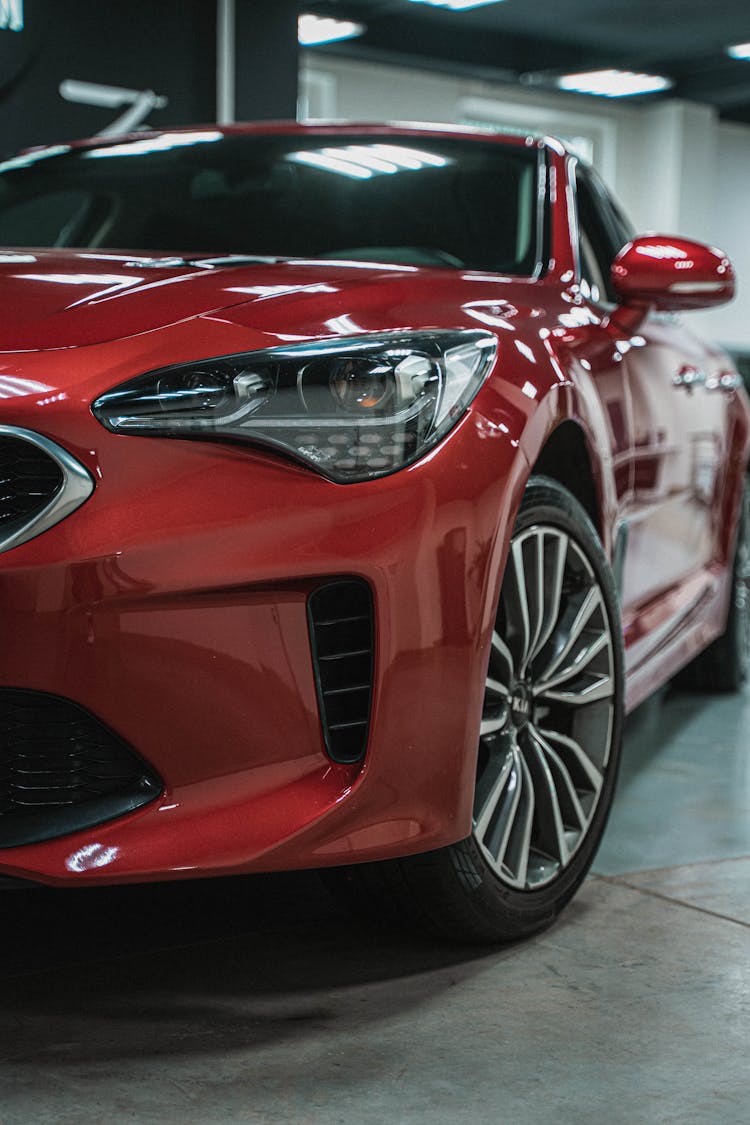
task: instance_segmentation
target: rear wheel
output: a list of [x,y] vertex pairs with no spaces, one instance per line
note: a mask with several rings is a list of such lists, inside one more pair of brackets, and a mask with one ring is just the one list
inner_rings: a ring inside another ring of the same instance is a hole
[[617,600],[611,573],[592,524],[578,502],[556,482],[539,477],[530,481],[514,528],[491,647],[480,732],[472,833],[467,839],[436,852],[342,870],[333,876],[364,902],[419,922],[425,927],[460,940],[495,941],[523,937],[550,923],[573,895],[588,871],[605,826],[615,786],[622,726],[623,665]]

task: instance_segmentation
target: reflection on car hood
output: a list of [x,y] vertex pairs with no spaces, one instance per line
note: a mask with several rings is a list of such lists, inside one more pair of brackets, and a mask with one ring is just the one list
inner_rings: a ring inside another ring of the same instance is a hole
[[157,329],[196,316],[267,298],[308,292],[337,291],[372,283],[380,278],[422,272],[414,267],[378,264],[297,261],[239,256],[145,256],[139,253],[55,250],[0,250],[0,301],[4,314],[0,323],[0,351],[9,352],[57,349],[102,343]]

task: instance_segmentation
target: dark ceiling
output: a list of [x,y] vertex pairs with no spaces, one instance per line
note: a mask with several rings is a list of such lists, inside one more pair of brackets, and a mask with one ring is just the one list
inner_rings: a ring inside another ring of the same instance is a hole
[[726,46],[750,41],[750,0],[507,0],[460,13],[407,0],[312,0],[304,10],[365,23],[367,30],[362,38],[316,48],[348,57],[398,63],[504,81],[551,86],[557,74],[609,68],[664,74],[676,83],[668,95],[713,105],[724,119],[750,122],[750,62],[732,59],[725,53]]

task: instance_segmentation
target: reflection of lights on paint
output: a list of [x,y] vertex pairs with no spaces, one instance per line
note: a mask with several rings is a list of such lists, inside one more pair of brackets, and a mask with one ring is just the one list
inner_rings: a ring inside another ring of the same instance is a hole
[[19,274],[15,274],[15,278],[44,282],[52,282],[57,284],[76,285],[93,285],[98,286],[105,284],[112,289],[127,288],[140,283],[145,279],[141,277],[123,277],[118,275],[58,274],[49,273],[39,274]]
[[80,873],[105,867],[113,863],[119,854],[119,848],[111,846],[107,847],[99,843],[93,843],[85,846],[70,855],[65,862],[66,868],[72,872]]
[[[366,261],[355,261],[344,258],[338,259],[326,258],[326,264],[332,266],[363,270],[375,271],[386,269],[390,272],[399,273],[412,273],[417,272],[419,267],[386,262]],[[320,259],[293,258],[287,260],[287,264],[297,266],[309,266],[320,267]]]
[[309,285],[291,285],[261,286],[227,287],[227,292],[254,295],[262,299],[278,296],[299,293],[335,293],[339,291],[336,287],[323,283],[316,283]]
[[531,399],[535,399],[538,393],[538,389],[530,382],[526,381],[522,388],[522,393]]
[[373,175],[372,170],[355,163],[332,156],[324,152],[317,153],[313,152],[302,152],[290,155],[287,159],[293,162],[308,165],[326,171],[344,175],[354,179],[370,179]]
[[164,133],[157,137],[94,148],[85,151],[81,154],[84,159],[94,159],[119,157],[162,152],[203,143],[208,143],[221,140],[223,135],[220,131],[205,131],[204,132]]
[[449,158],[425,151],[392,144],[369,144],[329,147],[319,150],[305,150],[288,154],[286,159],[293,163],[302,164],[355,179],[367,180],[378,174],[391,175],[401,171],[416,171],[431,167],[444,167],[450,162]]
[[332,332],[342,335],[357,334],[365,330],[353,320],[347,313],[340,316],[330,319],[325,322],[326,327]]
[[677,261],[687,259],[687,252],[682,248],[671,245],[662,243],[653,245],[640,245],[636,247],[636,254],[658,260],[666,260]]
[[514,343],[517,350],[527,359],[533,364],[536,364],[536,358],[531,348],[524,342],[519,340],[515,340]]
[[67,154],[72,150],[70,145],[57,145],[47,147],[13,157],[0,163],[0,173],[3,173],[32,166],[40,161],[56,156]]
[[52,390],[53,388],[46,384],[32,380],[24,379],[11,376],[0,375],[0,398],[6,398],[21,397],[36,394],[43,394]]

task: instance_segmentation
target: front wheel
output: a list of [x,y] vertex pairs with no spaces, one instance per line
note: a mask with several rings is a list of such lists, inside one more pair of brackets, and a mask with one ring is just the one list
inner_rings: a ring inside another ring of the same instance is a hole
[[363,903],[394,916],[410,918],[433,931],[464,941],[503,941],[526,936],[549,924],[574,894],[588,870],[604,830],[615,787],[621,737],[623,705],[623,657],[617,598],[610,570],[594,528],[580,504],[556,482],[539,476],[529,482],[513,531],[492,640],[480,732],[472,833],[463,841],[438,851],[396,860],[342,869],[333,876]]

